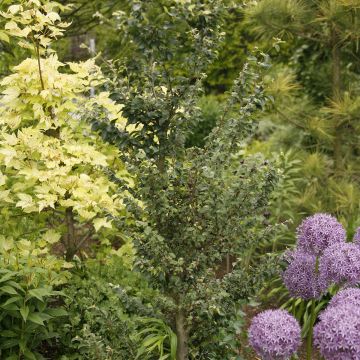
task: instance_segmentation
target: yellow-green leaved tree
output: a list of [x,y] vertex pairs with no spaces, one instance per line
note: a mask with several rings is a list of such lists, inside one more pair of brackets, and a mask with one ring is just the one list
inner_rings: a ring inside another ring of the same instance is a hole
[[67,9],[56,2],[36,0],[24,0],[0,13],[0,19],[3,25],[0,35],[2,40],[9,41],[28,50],[31,55],[14,68],[12,74],[1,80],[0,117],[0,184],[1,216],[4,223],[3,231],[20,238],[38,238],[39,234],[49,243],[60,242],[67,259],[71,259],[86,243],[97,238],[99,232],[112,227],[111,218],[125,215],[122,199],[124,194],[118,193],[104,171],[110,163],[116,176],[126,181],[131,181],[116,149],[102,143],[96,135],[92,134],[85,120],[87,112],[95,108],[120,126],[124,126],[126,122],[121,113],[121,106],[114,103],[104,91],[90,99],[89,92],[91,87],[101,86],[105,81],[100,69],[93,59],[80,63],[61,63],[51,45],[63,33],[68,25],[61,21],[59,12]]

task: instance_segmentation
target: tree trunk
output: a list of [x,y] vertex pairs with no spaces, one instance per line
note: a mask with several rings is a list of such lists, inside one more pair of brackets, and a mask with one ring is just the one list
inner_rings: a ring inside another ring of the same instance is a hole
[[[332,96],[334,101],[340,100],[342,96],[341,91],[342,86],[341,79],[341,60],[338,35],[333,25],[331,28],[331,35],[332,57]],[[342,133],[340,124],[336,124],[335,127],[334,150],[334,161],[335,171],[337,172],[341,171],[342,157]]]
[[185,316],[184,311],[180,309],[177,313],[176,316],[176,324],[177,344],[177,348],[176,359],[179,360],[188,360],[188,333],[185,322]]
[[67,230],[66,239],[67,237],[65,253],[66,251],[66,259],[67,261],[71,261],[76,252],[75,232],[74,219],[74,214],[72,209],[71,207],[66,209],[65,213]]

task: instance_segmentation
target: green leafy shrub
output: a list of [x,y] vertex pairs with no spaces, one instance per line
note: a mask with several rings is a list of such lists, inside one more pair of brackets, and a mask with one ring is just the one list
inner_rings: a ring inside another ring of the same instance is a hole
[[115,256],[107,259],[97,260],[89,260],[85,263],[78,263],[74,272],[74,276],[64,291],[67,296],[65,300],[66,308],[69,313],[69,323],[62,325],[59,351],[62,355],[61,359],[96,359],[100,360],[115,359],[135,359],[138,351],[141,346],[142,340],[138,335],[146,326],[141,319],[159,315],[156,309],[158,300],[158,294],[149,287],[144,279],[136,272],[131,270],[124,265],[120,257]]
[[67,280],[68,276],[67,272],[61,269],[62,262],[47,254],[46,248],[36,247],[32,242],[24,240],[14,242],[10,239],[0,238],[0,306],[1,310],[0,321],[0,358],[5,360],[16,359],[29,359],[33,360],[42,358],[38,350],[45,342],[49,342],[58,337],[55,326],[55,318],[67,316],[67,312],[59,305],[65,297],[63,293],[55,290],[56,285]]

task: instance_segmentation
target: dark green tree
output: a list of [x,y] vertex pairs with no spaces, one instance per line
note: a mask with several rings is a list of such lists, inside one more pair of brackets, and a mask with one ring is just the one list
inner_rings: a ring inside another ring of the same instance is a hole
[[216,125],[202,149],[185,147],[185,139],[199,118],[198,99],[202,92],[202,81],[209,65],[216,56],[221,36],[221,23],[225,9],[222,1],[215,0],[197,1],[154,0],[132,1],[132,10],[118,19],[122,26],[121,35],[125,44],[132,47],[132,57],[117,70],[113,67],[116,78],[113,83],[115,98],[124,103],[123,115],[128,119],[128,126],[139,130],[130,134],[116,128],[116,124],[107,122],[93,113],[94,128],[106,139],[122,148],[127,156],[124,160],[132,166],[135,177],[135,187],[131,190],[138,201],[129,200],[128,209],[134,216],[134,226],[129,235],[133,238],[137,253],[137,268],[148,276],[153,285],[167,300],[163,310],[167,322],[172,326],[178,337],[177,360],[194,359],[225,359],[233,357],[229,342],[224,341],[221,333],[235,316],[236,305],[255,291],[270,271],[270,261],[266,255],[256,264],[249,262],[249,255],[258,245],[259,241],[270,236],[271,231],[266,224],[266,206],[276,180],[275,170],[260,156],[245,157],[241,150],[244,142],[254,131],[254,114],[265,106],[266,98],[259,73],[269,65],[265,54],[250,58],[237,79],[225,105],[221,109]]

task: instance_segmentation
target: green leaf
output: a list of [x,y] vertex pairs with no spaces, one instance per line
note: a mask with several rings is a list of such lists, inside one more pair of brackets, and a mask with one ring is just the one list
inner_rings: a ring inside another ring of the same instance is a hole
[[27,319],[32,322],[36,324],[44,326],[44,323],[42,317],[38,314],[40,313],[33,313],[27,316],[29,317]]
[[5,303],[0,306],[5,307],[8,305],[23,299],[21,296],[13,296],[15,297],[10,297]]
[[8,43],[10,42],[10,38],[9,37],[4,31],[0,31],[0,41],[3,41]]
[[10,337],[8,338],[14,337],[18,337],[18,334],[15,332],[11,330],[4,330],[0,332],[0,336],[3,337]]
[[24,321],[26,322],[29,314],[29,307],[26,305],[22,306],[20,309],[20,313]]
[[18,346],[19,344],[19,339],[7,339],[9,340],[1,341],[0,348],[1,349],[7,349]]
[[176,360],[177,341],[177,337],[175,333],[172,333],[172,334],[170,338],[170,352],[171,360]]
[[51,296],[52,294],[53,293],[46,288],[36,288],[38,289],[33,289],[28,292],[28,294],[31,296],[28,298],[34,297],[40,300],[41,301],[43,301],[43,297],[46,296]]
[[15,273],[13,272],[9,272],[3,276],[0,280],[0,283],[4,282],[15,276]]
[[18,292],[12,287],[8,285],[6,285],[2,287],[1,286],[0,291],[1,291],[5,293],[7,293],[13,295],[18,295]]
[[9,285],[22,292],[26,292],[25,291],[17,282],[11,280],[7,282],[7,285]]
[[12,303],[5,305],[3,305],[0,307],[8,311],[18,311],[19,309],[19,308],[16,304]]
[[35,353],[32,352],[28,349],[27,349],[23,351],[23,353],[25,357],[25,359],[33,360],[37,360],[37,358],[35,354]]

